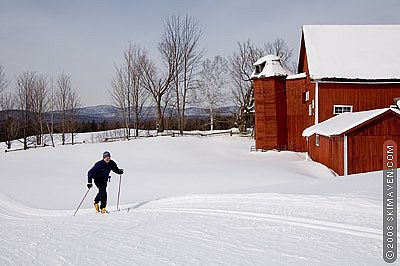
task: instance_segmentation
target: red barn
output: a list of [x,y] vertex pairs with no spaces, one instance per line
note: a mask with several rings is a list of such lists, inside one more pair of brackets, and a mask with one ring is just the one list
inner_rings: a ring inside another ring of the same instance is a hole
[[[263,71],[263,65],[256,61],[256,69],[253,73],[256,117],[256,149],[285,149],[280,143],[286,143],[283,139],[287,138],[286,145],[287,150],[306,152],[310,147],[302,134],[305,129],[345,112],[355,112],[386,108],[393,104],[394,98],[400,98],[400,25],[338,25],[320,26],[303,26],[299,55],[298,74],[294,75],[287,75],[283,83],[283,74],[263,76],[255,73]],[[318,155],[319,148],[310,155],[316,160],[323,157]],[[278,92],[285,92],[285,97],[278,95]],[[286,111],[286,120],[281,117]],[[274,123],[281,124],[275,127]],[[275,105],[274,109],[268,108]]]
[[313,159],[326,165],[340,175],[354,174],[358,173],[374,171],[383,169],[383,158],[382,154],[384,142],[388,140],[393,140],[397,143],[400,143],[400,110],[397,108],[385,108],[366,111],[344,113],[307,128],[302,135],[308,138],[308,150],[309,154]]

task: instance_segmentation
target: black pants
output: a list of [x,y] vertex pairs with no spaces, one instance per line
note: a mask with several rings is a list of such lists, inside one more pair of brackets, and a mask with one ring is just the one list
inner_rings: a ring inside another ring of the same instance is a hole
[[101,202],[100,209],[105,208],[107,204],[107,189],[106,191],[107,185],[107,180],[94,180],[95,185],[96,185],[99,190],[99,191],[94,200],[95,203],[97,203]]

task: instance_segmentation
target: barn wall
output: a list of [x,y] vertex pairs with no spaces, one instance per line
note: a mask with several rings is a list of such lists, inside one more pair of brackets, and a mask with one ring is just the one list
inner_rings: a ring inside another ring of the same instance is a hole
[[278,77],[274,77],[255,79],[254,84],[255,110],[256,142],[256,149],[287,149],[287,117],[285,77],[279,76]]
[[333,105],[353,105],[353,112],[375,109],[386,108],[393,104],[393,99],[400,97],[400,84],[360,84],[338,83],[319,83],[319,123],[334,116],[333,111]]
[[320,145],[318,146],[315,145],[315,135],[309,137],[309,147],[308,149],[309,155],[313,160],[321,163],[325,165],[331,169],[339,175],[344,175],[343,162],[344,158],[343,154],[343,138],[341,137],[330,138],[322,136],[320,136]]
[[306,109],[306,105],[303,99],[303,94],[306,90],[305,78],[301,79],[289,80],[286,81],[287,107],[287,117],[288,139],[288,149],[294,151],[306,151],[306,144],[305,140],[302,136],[302,131],[306,128],[308,111]]
[[366,172],[381,170],[383,169],[383,161],[382,157],[383,143],[387,140],[393,140],[398,144],[400,144],[400,117],[392,113],[388,113],[374,120],[362,127],[355,130],[348,134],[348,142],[349,174],[352,174]]
[[[400,145],[400,116],[396,115],[392,113],[388,113],[348,133],[348,174],[354,174],[382,170],[383,168],[383,161],[382,157],[383,143],[387,140],[393,140]],[[329,137],[320,136],[320,146],[315,146],[315,134],[309,138],[308,152],[311,158],[315,161],[322,163],[340,175],[344,175],[344,154],[343,137]],[[397,160],[400,160],[400,155]]]
[[[299,70],[306,73],[306,78],[290,80],[286,80],[287,101],[288,141],[288,148],[289,150],[305,152],[307,150],[305,138],[302,137],[303,130],[314,124],[315,107],[312,111],[313,114],[309,115],[309,106],[315,98],[315,83],[311,83],[308,73],[308,68],[307,57],[303,48],[301,48],[301,54],[300,59],[302,62],[299,66]],[[305,93],[309,90],[309,100],[305,102]]]
[[287,149],[288,143],[287,117],[287,110],[286,87],[286,77],[274,77],[275,91],[276,106],[277,124],[277,149]]

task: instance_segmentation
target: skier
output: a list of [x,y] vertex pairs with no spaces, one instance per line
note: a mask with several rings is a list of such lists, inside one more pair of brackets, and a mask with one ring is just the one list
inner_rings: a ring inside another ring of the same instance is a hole
[[[94,200],[94,205],[96,212],[107,213],[106,209],[107,201],[107,192],[106,188],[107,186],[107,182],[111,178],[109,175],[111,170],[117,174],[122,174],[124,173],[123,169],[119,169],[116,163],[111,159],[111,154],[106,150],[103,154],[103,159],[97,162],[88,172],[88,182],[87,186],[89,190],[92,186],[92,179],[99,190],[99,191]],[[99,202],[102,204],[99,206]]]

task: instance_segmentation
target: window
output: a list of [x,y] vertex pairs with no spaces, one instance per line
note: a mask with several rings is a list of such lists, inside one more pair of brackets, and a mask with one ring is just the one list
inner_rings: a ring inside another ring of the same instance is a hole
[[315,139],[315,144],[316,146],[320,146],[320,137],[317,133]]
[[266,62],[261,63],[263,64],[257,65],[255,67],[255,74],[257,74],[257,75],[261,73],[264,68],[266,64]]
[[305,91],[307,92],[303,92],[303,103],[307,102],[309,99],[310,95],[309,91]]
[[312,116],[313,115],[312,106],[310,103],[308,106],[309,116]]
[[353,110],[353,106],[351,105],[334,105],[333,112],[335,114],[339,114],[347,112],[352,112]]

